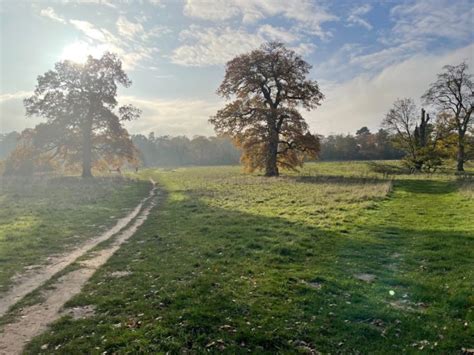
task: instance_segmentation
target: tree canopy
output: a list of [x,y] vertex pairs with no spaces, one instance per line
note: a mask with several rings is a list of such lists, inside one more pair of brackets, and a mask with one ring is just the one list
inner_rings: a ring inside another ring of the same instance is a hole
[[132,83],[122,68],[122,63],[115,54],[107,53],[97,60],[90,55],[84,64],[66,61],[56,63],[55,68],[38,77],[34,95],[24,100],[27,116],[35,115],[45,117],[47,121],[37,126],[32,138],[34,148],[42,153],[50,152],[52,157],[58,157],[71,164],[82,163],[82,177],[92,177],[91,169],[94,163],[103,160],[114,162],[118,159],[125,159],[131,161],[136,158],[136,152],[127,130],[123,127],[123,123],[139,117],[141,111],[131,105],[122,106],[117,109],[118,103],[116,99],[118,84],[128,88]]
[[243,151],[241,160],[249,171],[264,169],[266,176],[277,176],[280,168],[294,169],[302,164],[306,157],[316,157],[320,149],[319,137],[310,133],[306,122],[298,110],[300,108],[310,110],[319,106],[324,97],[316,81],[307,79],[311,66],[293,51],[285,48],[283,44],[272,42],[263,45],[258,49],[246,54],[242,54],[227,63],[225,77],[217,92],[222,97],[233,100],[220,110],[210,120],[218,133],[232,137],[234,141]]
[[464,163],[467,158],[466,151],[467,139],[466,134],[472,125],[472,120],[471,115],[474,108],[474,89],[473,76],[468,71],[469,69],[467,64],[464,62],[456,66],[450,65],[443,66],[444,71],[437,76],[437,80],[431,84],[429,88],[423,96],[425,104],[433,106],[443,113],[448,114],[447,126],[457,134],[457,171],[464,171]]
[[403,150],[407,153],[405,160],[409,166],[417,171],[421,171],[423,167],[430,169],[441,163],[437,149],[437,144],[439,137],[434,125],[435,121],[429,116],[424,109],[419,110],[411,98],[405,98],[396,100],[384,119],[382,124],[393,136],[395,146]]

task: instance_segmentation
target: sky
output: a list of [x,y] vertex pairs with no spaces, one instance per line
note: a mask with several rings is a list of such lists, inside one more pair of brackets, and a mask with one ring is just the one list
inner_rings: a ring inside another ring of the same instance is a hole
[[465,60],[474,69],[474,0],[382,0],[378,1],[270,0],[62,0],[51,1],[0,0],[0,132],[20,131],[42,122],[42,118],[26,118],[22,100],[34,91],[37,76],[53,68],[55,62],[66,59],[81,61],[89,54],[96,57],[107,51],[117,53],[133,83],[131,87],[119,90],[119,104],[135,104],[142,112],[141,119],[127,124],[129,132],[147,134],[152,131],[159,135],[214,135],[213,129],[207,120],[226,102],[215,94],[224,76],[226,62],[239,54],[248,52],[269,41],[280,41],[303,57],[312,67],[310,78],[318,81],[325,98],[321,106],[310,112],[303,112],[312,132],[317,134],[352,133],[364,125],[375,131],[396,98],[411,97],[418,100],[445,64],[455,65]]

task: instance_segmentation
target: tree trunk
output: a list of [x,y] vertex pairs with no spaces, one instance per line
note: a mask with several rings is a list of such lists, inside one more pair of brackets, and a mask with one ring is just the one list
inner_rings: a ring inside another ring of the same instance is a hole
[[418,160],[414,162],[415,171],[417,172],[421,172],[424,162],[419,160]]
[[274,128],[270,128],[270,132],[266,160],[265,172],[265,176],[272,177],[279,176],[279,173],[277,163],[278,145],[279,137],[278,133]]
[[92,144],[91,140],[92,130],[92,117],[87,117],[83,127],[83,136],[82,153],[83,157],[82,168],[82,177],[87,178],[92,177],[91,169],[92,153]]
[[458,143],[457,162],[457,172],[464,172],[465,149],[464,142],[464,135],[462,134],[460,134],[458,138]]

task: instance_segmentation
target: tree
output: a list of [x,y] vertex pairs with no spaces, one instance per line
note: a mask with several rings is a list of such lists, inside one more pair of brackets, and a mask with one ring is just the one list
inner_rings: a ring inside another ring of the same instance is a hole
[[222,98],[234,99],[209,120],[219,134],[230,136],[243,151],[241,159],[248,171],[264,168],[266,176],[279,176],[279,168],[294,169],[302,164],[306,156],[316,157],[320,148],[318,137],[309,132],[307,124],[297,108],[310,110],[319,106],[324,97],[316,81],[306,79],[311,66],[293,51],[285,48],[283,44],[272,42],[263,45],[257,50],[238,56],[227,63],[225,77],[217,92]]
[[406,160],[416,171],[421,171],[425,164],[430,168],[439,165],[440,161],[437,156],[436,151],[436,147],[437,137],[434,133],[433,127],[430,116],[426,114],[425,110],[421,108],[421,115],[419,120],[417,114],[418,110],[413,100],[409,98],[397,99],[387,114],[382,124],[390,133],[394,134],[394,140],[397,147],[403,150],[407,153]]
[[35,129],[29,128],[23,131],[19,134],[14,148],[5,160],[5,164],[3,174],[6,176],[31,176],[36,173],[47,173],[52,171],[58,167],[57,161],[51,159],[51,152],[42,152],[37,150],[34,143],[34,138],[36,134]]
[[357,129],[355,139],[356,137],[358,147],[359,159],[363,159],[368,160],[374,159],[377,153],[375,143],[375,137],[365,125],[358,130]]
[[20,137],[19,133],[15,131],[12,132],[3,134],[0,134],[0,159],[4,159],[5,158],[14,150]]
[[433,105],[441,111],[452,114],[452,125],[457,135],[457,171],[461,172],[464,171],[464,163],[467,159],[466,152],[466,145],[467,141],[466,134],[472,124],[471,116],[474,106],[474,86],[472,78],[472,74],[468,74],[468,65],[464,62],[456,66],[449,65],[443,66],[444,72],[437,75],[437,80],[431,84],[428,90],[422,97],[425,103]]
[[117,84],[129,87],[131,82],[122,68],[122,64],[115,54],[107,53],[97,60],[90,55],[84,64],[66,61],[56,63],[55,68],[38,77],[38,82],[33,95],[23,101],[28,116],[36,115],[45,117],[47,122],[36,128],[37,137],[35,144],[37,148],[52,152],[54,156],[60,156],[69,162],[82,162],[82,177],[92,177],[91,170],[93,163],[103,159],[114,162],[118,157],[133,161],[136,152],[127,132],[122,123],[139,117],[141,111],[131,105],[122,106],[117,109]]

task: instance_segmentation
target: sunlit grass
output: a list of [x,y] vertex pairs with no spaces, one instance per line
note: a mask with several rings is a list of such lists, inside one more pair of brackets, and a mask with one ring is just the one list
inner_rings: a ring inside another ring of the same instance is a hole
[[[386,353],[415,352],[426,349],[436,353],[456,353],[469,344],[473,330],[472,297],[474,238],[473,205],[459,191],[455,179],[441,174],[435,177],[402,175],[393,182],[362,162],[345,167],[345,163],[310,164],[303,172],[275,179],[265,179],[257,175],[242,175],[239,168],[191,168],[171,170],[149,170],[141,173],[142,178],[154,177],[168,193],[167,201],[158,206],[138,234],[103,267],[86,286],[81,294],[70,302],[70,306],[94,305],[97,313],[91,318],[80,320],[62,319],[29,346],[28,352],[37,353],[43,344],[62,353],[81,352],[132,353],[225,351],[229,353],[285,353],[320,351],[324,353]],[[370,283],[358,280],[360,274],[370,274],[376,279]],[[126,276],[118,278],[110,276],[117,271],[127,271]]]
[[2,179],[0,185],[0,291],[5,291],[11,284],[15,275],[21,272],[27,266],[46,264],[49,256],[63,252],[93,236],[98,235],[118,218],[124,215],[139,202],[148,188],[146,183],[139,183],[122,179],[96,178],[87,182],[79,178],[67,178],[37,179],[24,179],[20,178]]

